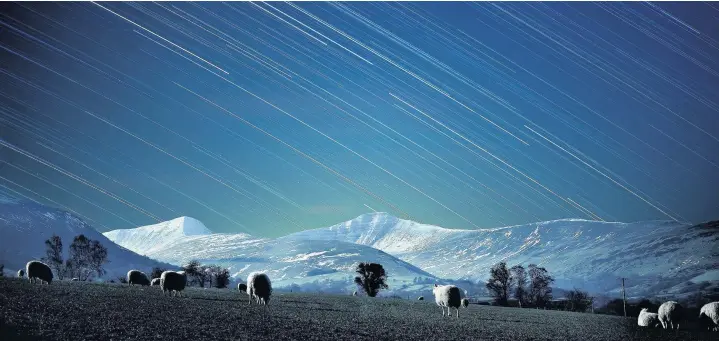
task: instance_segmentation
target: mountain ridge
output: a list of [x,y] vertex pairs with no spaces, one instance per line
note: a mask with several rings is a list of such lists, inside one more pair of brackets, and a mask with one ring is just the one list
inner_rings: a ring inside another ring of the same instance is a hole
[[[192,248],[203,250],[211,248],[245,250],[255,249],[251,252],[255,258],[237,259],[232,264],[261,269],[257,264],[262,255],[259,249],[261,245],[271,251],[274,261],[284,262],[278,253],[287,252],[290,258],[295,250],[289,245],[314,245],[306,252],[315,255],[324,252],[317,246],[349,248],[358,245],[380,251],[404,263],[399,269],[416,268],[435,278],[476,282],[483,281],[492,265],[504,259],[511,265],[535,263],[548,269],[557,278],[556,285],[562,288],[577,287],[604,294],[617,294],[621,283],[611,278],[627,277],[631,279],[627,289],[639,295],[670,290],[674,287],[692,287],[691,279],[702,277],[711,265],[712,255],[705,252],[713,239],[713,234],[703,236],[690,225],[664,220],[628,223],[595,221],[580,219],[562,219],[496,228],[467,230],[445,228],[398,218],[384,212],[362,214],[353,219],[326,227],[297,232],[278,238],[259,238],[244,234],[212,234],[199,236],[184,236],[167,244],[168,240],[151,242],[155,245],[166,243],[162,251],[150,249],[148,255],[173,263],[183,261]],[[130,239],[116,240],[121,245],[125,245],[139,253],[143,253]],[[222,262],[224,255],[217,253],[207,260]],[[190,251],[197,258],[202,258],[202,252]],[[380,257],[370,250],[366,256]],[[142,236],[141,240],[148,241],[149,236]],[[343,271],[351,269],[344,264]],[[182,259],[173,255],[184,254]],[[133,230],[142,231],[145,226]],[[413,270],[418,277],[423,276]]]
[[[646,295],[651,290],[659,291],[700,276],[710,268],[717,257],[709,252],[715,237],[707,229],[700,231],[692,225],[663,220],[630,223],[602,222],[579,219],[563,219],[497,228],[465,230],[443,228],[388,216],[384,213],[373,213],[324,228],[307,230],[291,234],[290,238],[305,239],[336,240],[357,243],[383,250],[442,278],[466,279],[474,281],[486,278],[489,267],[505,259],[510,265],[535,263],[546,267],[557,279],[556,285],[564,288],[579,287],[597,292],[616,293],[621,285],[610,278],[631,277],[634,281],[633,291]],[[656,281],[667,284],[667,288],[657,288]]]

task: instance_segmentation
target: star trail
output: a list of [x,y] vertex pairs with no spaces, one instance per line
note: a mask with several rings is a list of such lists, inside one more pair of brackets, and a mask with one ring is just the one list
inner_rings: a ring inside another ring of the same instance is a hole
[[409,2],[20,2],[0,2],[0,194],[60,208],[82,217],[100,231],[145,225],[185,215],[199,219],[215,232],[243,232],[270,237],[328,225],[370,212],[388,212],[399,217],[459,229],[489,228],[565,218],[611,221],[668,220],[695,223],[716,219],[719,211],[719,104],[719,6],[713,3]]

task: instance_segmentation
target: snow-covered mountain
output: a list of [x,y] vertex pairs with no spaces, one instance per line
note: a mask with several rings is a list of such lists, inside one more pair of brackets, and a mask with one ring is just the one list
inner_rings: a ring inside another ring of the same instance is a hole
[[[399,219],[385,213],[371,213],[330,227],[304,231],[275,239],[258,238],[245,234],[214,234],[197,220],[185,217],[154,225],[104,233],[110,240],[137,253],[176,265],[195,259],[228,267],[234,276],[241,279],[249,272],[259,270],[268,272],[279,288],[300,285],[306,290],[352,291],[353,268],[358,262],[369,261],[382,263],[390,276],[390,286],[399,291],[420,292],[437,279],[476,282],[486,280],[489,268],[503,259],[510,265],[535,263],[548,269],[556,279],[555,286],[568,289],[575,287],[601,294],[614,295],[619,292],[621,277],[627,278],[627,291],[630,296],[640,296],[694,292],[715,284],[714,273],[719,255],[716,248],[719,237],[719,228],[714,225],[691,226],[667,221],[631,223],[614,223],[569,219],[492,229],[468,230],[455,230]],[[470,289],[476,293],[481,291],[481,284]]]
[[45,241],[55,234],[62,238],[64,257],[68,257],[68,249],[74,237],[82,233],[90,239],[99,241],[108,249],[108,262],[104,267],[107,272],[103,277],[107,279],[113,279],[125,275],[129,269],[138,269],[144,271],[149,271],[156,266],[168,268],[173,266],[137,254],[114,243],[80,219],[68,212],[27,201],[16,200],[0,196],[0,263],[4,263],[6,272],[13,273],[24,267],[27,262],[31,260],[40,259],[45,256]]
[[567,219],[492,229],[474,230],[454,230],[400,219],[384,213],[364,214],[349,221],[329,227],[299,232],[285,237],[300,240],[332,240],[369,246],[386,252],[441,278],[486,280],[489,268],[496,263],[505,259],[509,265],[534,263],[546,267],[557,280],[556,286],[566,288],[577,287],[599,293],[617,293],[621,284],[619,277],[627,278],[627,291],[633,295],[653,295],[677,286],[692,284],[719,264],[719,227],[711,225],[690,226],[674,222],[660,221],[633,223],[614,223]]
[[413,285],[415,277],[434,278],[431,274],[377,249],[363,245],[332,240],[301,240],[293,238],[280,238],[274,239],[256,238],[246,234],[213,233],[197,220],[189,217],[182,217],[167,222],[133,229],[108,231],[104,235],[117,244],[149,257],[173,264],[180,265],[195,259],[204,264],[215,264],[229,268],[233,277],[244,280],[251,271],[264,271],[272,278],[273,286],[306,290],[317,291],[351,292],[355,287],[353,283],[355,266],[360,262],[379,262],[390,275],[390,286],[395,289],[402,289],[404,285]]

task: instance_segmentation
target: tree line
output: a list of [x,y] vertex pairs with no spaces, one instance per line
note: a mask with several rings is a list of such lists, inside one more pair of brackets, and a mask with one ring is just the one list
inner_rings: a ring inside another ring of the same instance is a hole
[[187,275],[190,282],[194,283],[198,286],[204,288],[206,284],[210,287],[221,288],[227,288],[230,282],[230,274],[229,269],[213,264],[202,264],[197,260],[191,260],[187,265],[183,266],[183,270]]
[[63,246],[62,239],[56,235],[45,241],[46,251],[46,256],[41,259],[56,273],[58,279],[62,280],[65,278],[78,278],[78,280],[85,281],[89,279],[94,275],[100,277],[105,274],[104,265],[107,262],[108,252],[106,247],[96,240],[91,240],[82,234],[75,236],[69,247],[68,259],[64,259]]
[[540,267],[532,263],[526,268],[521,265],[516,265],[508,269],[506,262],[500,262],[490,268],[490,276],[486,284],[486,288],[493,297],[496,304],[502,306],[508,306],[510,298],[515,298],[520,308],[525,307],[530,307],[547,308],[552,299],[552,289],[550,285],[554,282],[554,279],[544,267]]

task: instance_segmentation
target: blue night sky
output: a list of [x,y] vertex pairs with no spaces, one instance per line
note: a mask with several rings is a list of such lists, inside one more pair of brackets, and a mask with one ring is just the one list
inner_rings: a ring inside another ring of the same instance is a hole
[[246,232],[261,236],[276,236],[300,230],[327,226],[374,210],[454,229],[488,228],[564,218],[616,221],[667,220],[696,223],[719,218],[719,103],[719,5],[712,3],[357,3],[170,3],[4,3],[0,3],[0,192],[75,212],[101,231],[146,225],[185,215],[199,219],[215,232]]

